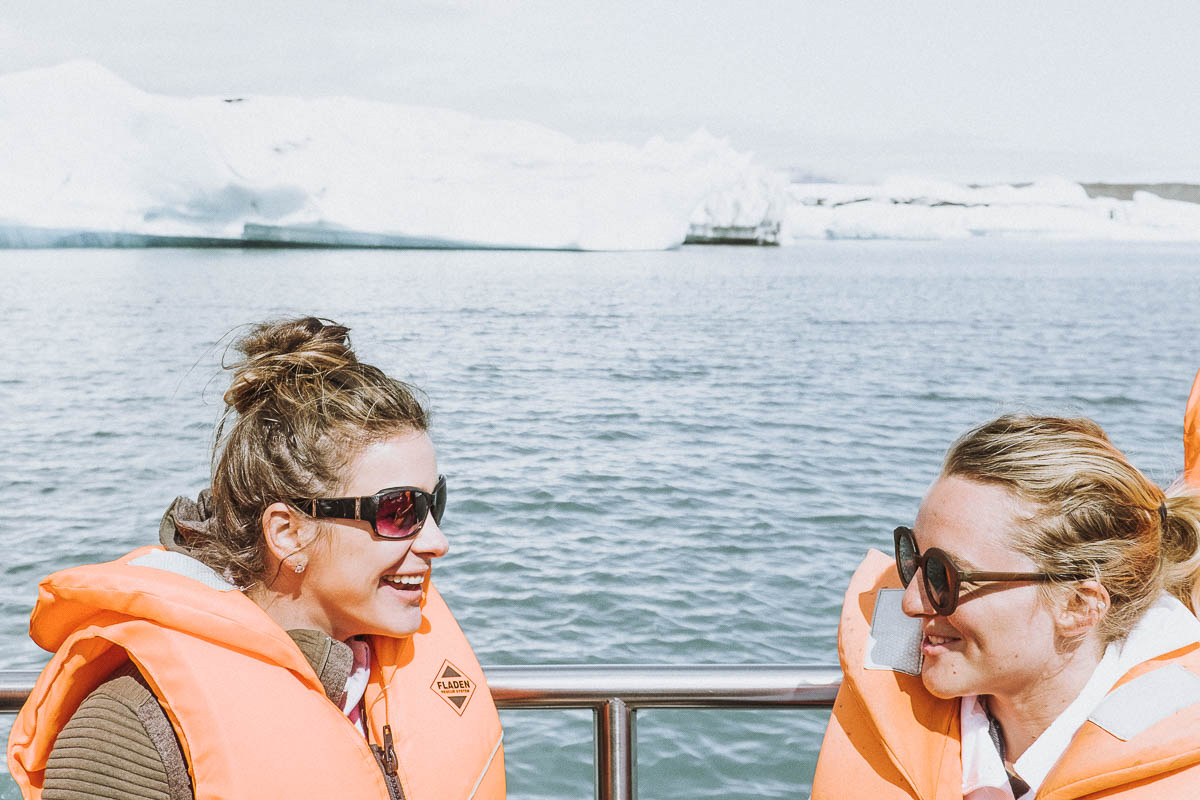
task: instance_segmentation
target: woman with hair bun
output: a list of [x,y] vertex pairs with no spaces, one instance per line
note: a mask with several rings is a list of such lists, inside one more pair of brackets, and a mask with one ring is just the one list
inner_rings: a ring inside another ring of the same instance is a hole
[[195,502],[179,497],[167,512],[160,530],[161,547],[144,547],[112,562],[63,570],[43,580],[31,622],[33,640],[55,654],[14,724],[9,745],[10,771],[26,798],[53,800],[130,797],[164,800],[255,797],[498,800],[506,795],[500,722],[478,661],[430,579],[432,563],[449,549],[441,528],[447,481],[439,473],[426,412],[410,387],[357,360],[344,326],[311,317],[257,325],[240,341],[225,414],[217,429],[211,488]]
[[844,677],[819,757],[813,791],[814,799],[992,798],[1192,798],[1200,796],[1200,622],[1196,618],[1200,503],[1195,490],[1182,482],[1166,494],[1143,476],[1090,420],[1010,414],[973,428],[952,445],[911,526],[894,529],[894,559],[872,550],[850,582],[839,628],[839,651]]

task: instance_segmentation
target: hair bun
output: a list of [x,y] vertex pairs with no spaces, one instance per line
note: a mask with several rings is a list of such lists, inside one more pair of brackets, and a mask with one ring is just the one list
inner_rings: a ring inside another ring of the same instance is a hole
[[296,385],[357,363],[357,359],[350,345],[347,327],[314,316],[258,324],[232,346],[243,355],[244,359],[228,366],[234,373],[230,387],[224,396],[225,403],[242,415],[267,402],[273,390]]

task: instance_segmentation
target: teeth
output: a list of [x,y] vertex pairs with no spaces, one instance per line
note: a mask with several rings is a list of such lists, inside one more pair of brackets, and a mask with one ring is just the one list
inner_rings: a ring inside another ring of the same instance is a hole
[[941,645],[953,640],[953,637],[939,636],[931,634],[925,634],[930,643],[934,645]]
[[391,575],[384,576],[383,580],[394,585],[419,586],[423,584],[423,576],[417,575]]

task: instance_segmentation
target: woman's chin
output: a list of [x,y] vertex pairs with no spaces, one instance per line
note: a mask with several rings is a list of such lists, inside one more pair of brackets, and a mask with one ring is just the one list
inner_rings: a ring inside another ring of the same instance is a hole
[[421,624],[421,617],[419,611],[413,619],[403,618],[389,620],[387,624],[380,634],[394,638],[405,638],[411,636],[417,632]]
[[959,676],[952,672],[948,675],[936,667],[931,667],[927,664],[922,670],[921,679],[926,690],[932,695],[940,699],[951,699],[972,693],[967,688]]
[[394,638],[405,638],[413,635],[419,630],[422,622],[422,613],[419,607],[396,608],[387,609],[387,613],[380,613],[371,618],[360,621],[358,635],[370,635]]

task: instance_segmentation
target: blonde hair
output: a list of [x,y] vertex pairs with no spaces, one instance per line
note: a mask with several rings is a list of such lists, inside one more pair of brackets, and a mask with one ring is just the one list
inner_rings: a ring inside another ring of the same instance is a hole
[[983,483],[1001,485],[1034,508],[1034,514],[1017,527],[1012,545],[1049,574],[1092,574],[1110,594],[1110,605],[1097,627],[1103,644],[1124,639],[1165,588],[1194,611],[1192,592],[1200,565],[1200,502],[1195,491],[1181,483],[1171,488],[1170,496],[1134,468],[1092,420],[1008,414],[969,430],[952,445],[943,464],[942,476],[957,476]]
[[374,366],[359,361],[350,346],[349,329],[324,318],[306,317],[258,324],[232,346],[243,358],[225,367],[234,373],[224,399],[227,407],[216,431],[212,471],[213,524],[202,538],[189,541],[195,555],[244,589],[262,580],[267,569],[261,525],[262,514],[271,503],[297,497],[316,497],[338,491],[349,463],[368,445],[398,433],[427,430],[428,415],[411,386],[390,378]]

